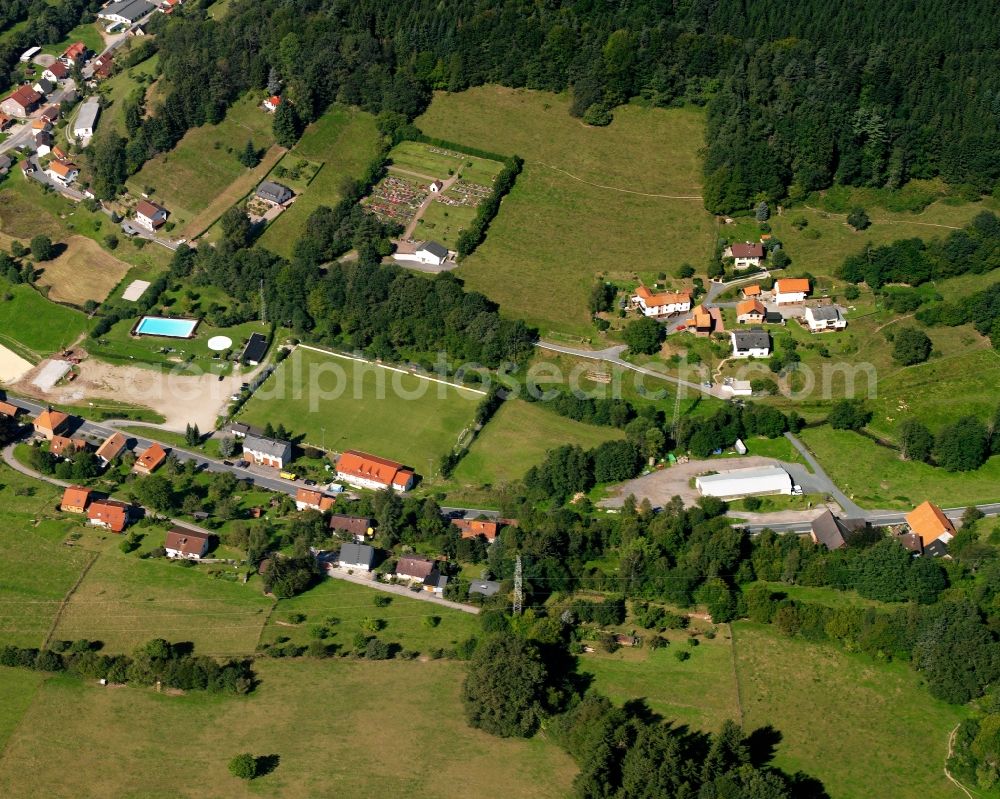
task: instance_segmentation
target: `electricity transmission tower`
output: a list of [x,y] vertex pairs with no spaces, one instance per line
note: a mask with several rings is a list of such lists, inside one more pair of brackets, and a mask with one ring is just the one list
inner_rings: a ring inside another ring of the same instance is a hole
[[523,608],[523,576],[521,555],[517,555],[514,580],[514,588],[513,611],[513,615],[521,615]]
[[265,325],[267,321],[266,312],[266,307],[264,285],[264,280],[260,280],[259,294],[261,317],[261,323]]

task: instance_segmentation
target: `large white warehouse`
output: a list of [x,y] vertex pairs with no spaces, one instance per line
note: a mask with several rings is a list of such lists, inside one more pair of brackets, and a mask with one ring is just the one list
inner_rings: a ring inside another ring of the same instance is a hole
[[766,494],[783,494],[788,495],[792,494],[793,483],[789,473],[779,466],[764,466],[730,471],[697,477],[695,483],[702,495],[723,498],[730,498]]

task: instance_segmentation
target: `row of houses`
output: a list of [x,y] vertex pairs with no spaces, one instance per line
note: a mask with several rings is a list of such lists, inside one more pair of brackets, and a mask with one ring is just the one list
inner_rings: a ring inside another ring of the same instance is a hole
[[[51,453],[59,457],[68,457],[73,451],[89,448],[89,442],[81,437],[72,438],[69,432],[79,426],[79,420],[63,412],[48,408],[32,421],[33,430],[38,438],[48,441]],[[152,473],[166,462],[168,455],[166,450],[158,443],[154,442],[137,457],[132,470],[138,474],[147,475]],[[116,431],[106,438],[94,453],[105,467],[123,453],[127,445],[126,435]],[[18,417],[21,408],[4,402],[0,407],[0,414]]]
[[[938,506],[926,500],[905,516],[905,524],[897,530],[896,537],[900,544],[916,556],[923,555],[942,557],[948,555],[948,544],[957,533],[953,523]],[[810,537],[816,543],[825,546],[831,551],[845,547],[852,536],[869,528],[869,523],[863,519],[839,518],[828,509],[811,521]]]

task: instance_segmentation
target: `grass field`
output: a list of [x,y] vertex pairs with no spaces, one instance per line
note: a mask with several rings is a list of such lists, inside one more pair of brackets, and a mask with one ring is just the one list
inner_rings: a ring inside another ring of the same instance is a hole
[[103,110],[99,127],[103,130],[110,127],[121,135],[126,133],[124,118],[125,99],[136,89],[147,84],[149,79],[156,74],[159,60],[158,53],[129,69],[114,75],[100,84],[99,91],[109,105]]
[[[464,664],[441,661],[426,663],[323,661],[260,661],[256,666],[262,684],[249,698],[233,698],[202,695],[170,696],[139,688],[111,689],[69,678],[51,677],[36,695],[0,760],[0,793],[7,796],[105,796],[223,798],[267,795],[289,799],[335,795],[351,799],[375,796],[420,795],[556,799],[568,795],[576,766],[567,754],[540,735],[529,741],[496,738],[465,726],[459,697]],[[244,750],[281,759],[273,772],[248,784],[232,777],[226,767],[233,755]],[[114,751],[113,759],[98,755],[98,748],[79,744],[100,739],[100,752]],[[30,687],[19,687],[22,698]]]
[[871,509],[886,508],[910,508],[928,499],[944,507],[961,507],[966,505],[1000,501],[1000,457],[994,456],[981,468],[973,472],[953,473],[921,463],[905,462],[899,459],[898,454],[856,433],[823,427],[802,429],[800,436],[835,483],[850,497],[863,507]]
[[345,179],[356,180],[378,152],[379,137],[373,116],[357,109],[335,106],[316,122],[309,126],[296,146],[282,160],[286,168],[302,159],[316,163],[322,163],[322,167],[304,192],[265,231],[259,240],[261,245],[280,255],[291,256],[295,243],[303,232],[309,215],[320,205],[333,206],[342,198],[342,187]]
[[185,568],[177,563],[163,559],[140,560],[135,553],[126,556],[117,548],[119,536],[91,532],[84,541],[101,553],[64,609],[55,633],[57,639],[89,638],[103,641],[109,652],[129,652],[140,643],[159,637],[174,641],[193,641],[197,651],[206,654],[245,654],[253,651],[272,602],[261,593],[259,584],[249,585],[213,578],[206,573],[205,567]]
[[245,406],[239,421],[261,426],[269,422],[276,426],[280,423],[296,435],[304,434],[307,443],[334,451],[357,449],[404,462],[413,467],[426,478],[428,465],[436,469],[439,458],[456,444],[460,433],[470,425],[481,395],[375,365],[299,348],[279,366],[275,373]]
[[66,249],[56,258],[40,265],[43,273],[36,279],[37,285],[50,287],[48,297],[56,301],[80,305],[89,300],[101,302],[129,271],[130,265],[116,258],[104,250],[91,239],[81,236],[71,236],[66,244]]
[[257,148],[270,148],[274,143],[271,116],[258,109],[255,98],[245,97],[231,107],[224,120],[217,125],[204,125],[189,131],[173,150],[148,161],[138,173],[129,179],[127,186],[137,196],[152,187],[151,196],[170,211],[172,220],[180,230],[188,225],[237,179],[248,174],[248,170],[236,160],[249,138]]
[[69,31],[61,41],[43,45],[41,53],[60,56],[70,45],[81,40],[91,52],[100,53],[104,48],[104,43],[97,22],[82,23]]
[[499,302],[508,314],[524,318],[546,335],[553,331],[588,337],[594,333],[587,309],[589,291],[598,274],[621,280],[649,279],[686,261],[700,267],[712,250],[714,225],[699,199],[670,199],[700,196],[700,149],[703,145],[703,112],[691,109],[654,110],[632,105],[616,109],[614,122],[606,128],[588,128],[567,114],[568,98],[545,93],[488,86],[456,94],[438,94],[427,112],[415,123],[427,134],[525,158],[524,170],[490,228],[487,240],[457,271],[471,287]]
[[454,482],[475,488],[487,484],[495,486],[521,478],[530,467],[540,463],[548,450],[567,444],[576,444],[587,449],[609,440],[623,437],[623,432],[615,428],[590,425],[561,416],[544,408],[541,404],[512,400],[505,403],[480,434],[455,471]]
[[[490,185],[504,166],[498,161],[463,154],[432,145],[405,140],[393,148],[389,155],[390,167],[395,167],[401,170],[443,180],[455,173],[459,174],[462,180],[483,185]],[[499,151],[507,156],[512,154]]]
[[864,656],[845,653],[831,646],[782,638],[773,629],[742,622],[734,626],[736,659],[745,726],[749,730],[772,724],[782,735],[774,763],[788,772],[802,771],[821,780],[833,799],[862,799],[873,796],[873,780],[877,780],[879,795],[901,799],[953,799],[963,794],[944,777],[943,769],[950,732],[963,716],[963,710],[933,699],[906,663],[877,663]]
[[48,301],[27,285],[12,285],[0,279],[0,343],[9,347],[30,360],[35,361],[62,349],[77,339],[87,328],[87,318],[81,313]]
[[[280,637],[286,637],[296,644],[305,645],[312,641],[311,629],[325,627],[331,632],[326,642],[350,650],[355,634],[361,631],[361,623],[365,618],[382,619],[386,625],[377,635],[384,641],[398,644],[405,649],[426,654],[433,648],[448,649],[480,632],[478,616],[419,600],[391,595],[391,605],[378,608],[374,603],[375,598],[388,596],[374,589],[337,579],[326,579],[308,592],[292,599],[278,601],[260,640],[271,643]],[[295,613],[306,615],[306,622],[289,626],[289,617]],[[431,627],[424,619],[435,616],[441,619],[437,627]]]
[[477,212],[475,208],[463,206],[449,206],[432,201],[418,222],[413,235],[416,240],[430,239],[438,242],[453,250],[456,248],[458,235],[464,229],[475,219]]
[[9,738],[15,731],[23,716],[34,699],[39,688],[46,679],[45,674],[14,668],[0,667],[0,695],[5,699],[0,705],[0,752],[4,749]]

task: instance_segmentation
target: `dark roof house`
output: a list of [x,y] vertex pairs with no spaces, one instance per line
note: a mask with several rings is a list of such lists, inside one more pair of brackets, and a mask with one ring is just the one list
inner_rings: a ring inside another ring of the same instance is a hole
[[370,570],[375,564],[376,553],[374,548],[367,545],[355,543],[346,543],[342,545],[338,558],[338,561],[341,567],[355,567]]
[[259,333],[252,333],[245,347],[241,357],[245,363],[252,366],[257,365],[264,359],[268,348],[268,341],[266,337]]
[[852,533],[865,529],[867,522],[863,519],[838,518],[828,509],[811,521],[811,538],[815,543],[824,545],[831,551],[843,547]]
[[399,559],[396,568],[396,575],[409,578],[415,580],[426,580],[430,575],[436,571],[436,562],[428,558],[417,556],[404,556]]
[[255,195],[259,198],[277,205],[283,205],[293,199],[294,195],[291,189],[282,184],[271,181],[264,181],[258,187]]
[[365,517],[357,517],[341,514],[334,514],[329,518],[328,525],[329,529],[336,532],[345,532],[358,537],[364,537],[368,535],[369,530],[373,528],[374,524],[373,519]]

